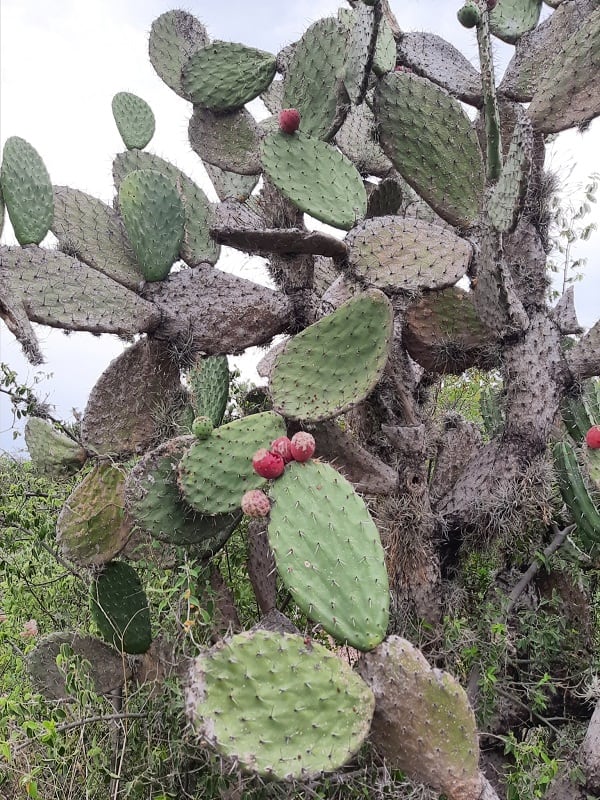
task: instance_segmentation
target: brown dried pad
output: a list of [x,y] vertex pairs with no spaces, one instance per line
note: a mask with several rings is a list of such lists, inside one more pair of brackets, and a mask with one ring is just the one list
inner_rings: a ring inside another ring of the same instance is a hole
[[452,287],[442,291],[429,293],[410,308],[407,314],[403,338],[404,343],[411,357],[426,369],[433,372],[459,374],[474,365],[489,369],[497,362],[497,354],[494,347],[494,340],[483,325],[477,314],[470,294],[456,287]]
[[111,362],[92,390],[86,407],[82,424],[82,440],[87,450],[103,455],[125,455],[143,452],[152,444],[156,434],[154,416],[157,407],[174,401],[181,388],[178,368],[169,357],[166,344],[153,340],[142,339]]

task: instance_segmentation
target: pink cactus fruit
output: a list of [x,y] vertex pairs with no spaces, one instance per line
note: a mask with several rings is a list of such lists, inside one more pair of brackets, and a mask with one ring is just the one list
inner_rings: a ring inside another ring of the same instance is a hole
[[281,456],[286,464],[293,460],[293,457],[291,453],[291,440],[286,436],[282,436],[272,441],[270,448],[270,452]]
[[272,479],[279,477],[283,472],[285,468],[285,464],[283,458],[278,454],[269,452],[266,448],[260,448],[254,455],[252,461],[252,465],[255,472],[263,478]]
[[586,436],[586,443],[589,449],[600,449],[600,426],[593,426],[587,431]]
[[300,123],[300,114],[298,110],[293,108],[284,109],[279,112],[279,127],[281,131],[287,134],[293,134],[298,130]]
[[268,515],[271,507],[269,499],[263,491],[259,490],[248,490],[243,496],[241,502],[241,507],[244,514],[253,517],[263,517]]
[[295,461],[304,462],[308,460],[313,456],[316,446],[314,437],[308,432],[301,431],[293,435],[291,442],[291,453]]

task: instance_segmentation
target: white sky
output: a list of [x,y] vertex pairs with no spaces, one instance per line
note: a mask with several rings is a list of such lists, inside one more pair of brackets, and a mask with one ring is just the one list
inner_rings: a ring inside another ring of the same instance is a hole
[[[196,155],[191,151],[186,135],[191,106],[168,89],[156,75],[147,58],[147,38],[152,20],[175,5],[167,0],[2,0],[0,15],[0,144],[15,134],[29,141],[40,152],[54,183],[70,185],[111,203],[113,193],[111,173],[112,158],[124,148],[111,115],[111,99],[117,91],[131,91],[149,101],[157,120],[157,129],[148,149],[178,165],[216,199]],[[253,0],[189,0],[186,10],[196,15],[207,27],[212,38],[242,42],[274,53],[297,38],[317,18],[335,13],[343,0]],[[61,331],[36,327],[47,363],[38,369],[54,376],[40,384],[40,393],[55,405],[57,417],[69,418],[73,407],[83,411],[91,387],[113,357],[122,351],[123,343],[111,336],[94,337],[89,334],[64,335]],[[391,0],[391,4],[404,30],[430,30],[453,42],[476,65],[475,35],[459,26],[455,16],[461,0]],[[566,175],[570,165],[577,161],[570,183],[583,182],[592,171],[600,171],[600,124],[595,120],[586,136],[573,132],[561,134],[553,149],[552,164]],[[589,326],[597,320],[600,303],[600,233],[577,252],[588,259],[585,281],[576,285],[576,302],[581,324]],[[0,321],[0,361],[8,362],[24,381],[38,372],[24,360],[18,344]],[[10,405],[0,395],[0,451],[22,448],[23,440],[12,441]],[[243,255],[229,255],[218,266],[254,278],[258,275]],[[496,57],[500,72],[509,59],[513,48],[498,43]],[[1,242],[14,243],[8,223]],[[249,375],[252,357],[242,362]],[[595,210],[595,219],[600,226],[600,210]]]

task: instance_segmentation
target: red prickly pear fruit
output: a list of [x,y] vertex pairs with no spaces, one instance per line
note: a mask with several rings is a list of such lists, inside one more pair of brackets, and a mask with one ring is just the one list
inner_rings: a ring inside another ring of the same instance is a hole
[[304,462],[308,460],[313,456],[315,449],[315,439],[311,434],[303,431],[301,431],[293,435],[291,442],[291,452],[295,461]]
[[284,109],[279,112],[279,127],[281,131],[287,134],[293,134],[298,130],[300,123],[300,114],[298,110],[293,108],[288,109]]
[[600,449],[600,426],[597,425],[590,428],[587,433],[585,440],[588,448],[593,449]]
[[395,72],[399,72],[412,73],[412,69],[406,66],[402,65],[396,65],[394,69]]
[[241,507],[244,514],[253,517],[264,517],[269,514],[271,506],[270,501],[266,494],[260,490],[248,490],[243,496],[241,502]]
[[266,448],[260,448],[254,455],[252,461],[253,468],[256,473],[262,477],[268,479],[278,478],[284,471],[285,465],[283,458],[278,454],[269,452]]
[[270,452],[281,456],[286,464],[292,461],[293,457],[291,453],[291,440],[286,436],[282,436],[272,441],[270,448]]

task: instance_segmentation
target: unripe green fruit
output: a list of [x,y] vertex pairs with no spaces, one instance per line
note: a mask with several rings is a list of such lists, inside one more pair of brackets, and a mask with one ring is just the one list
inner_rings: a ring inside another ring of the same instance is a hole
[[211,435],[213,428],[213,424],[209,417],[205,416],[197,416],[192,423],[192,433],[199,439],[207,439]]
[[481,21],[481,13],[476,3],[471,0],[467,0],[465,4],[457,13],[457,17],[459,21],[464,27],[469,29],[474,27]]

